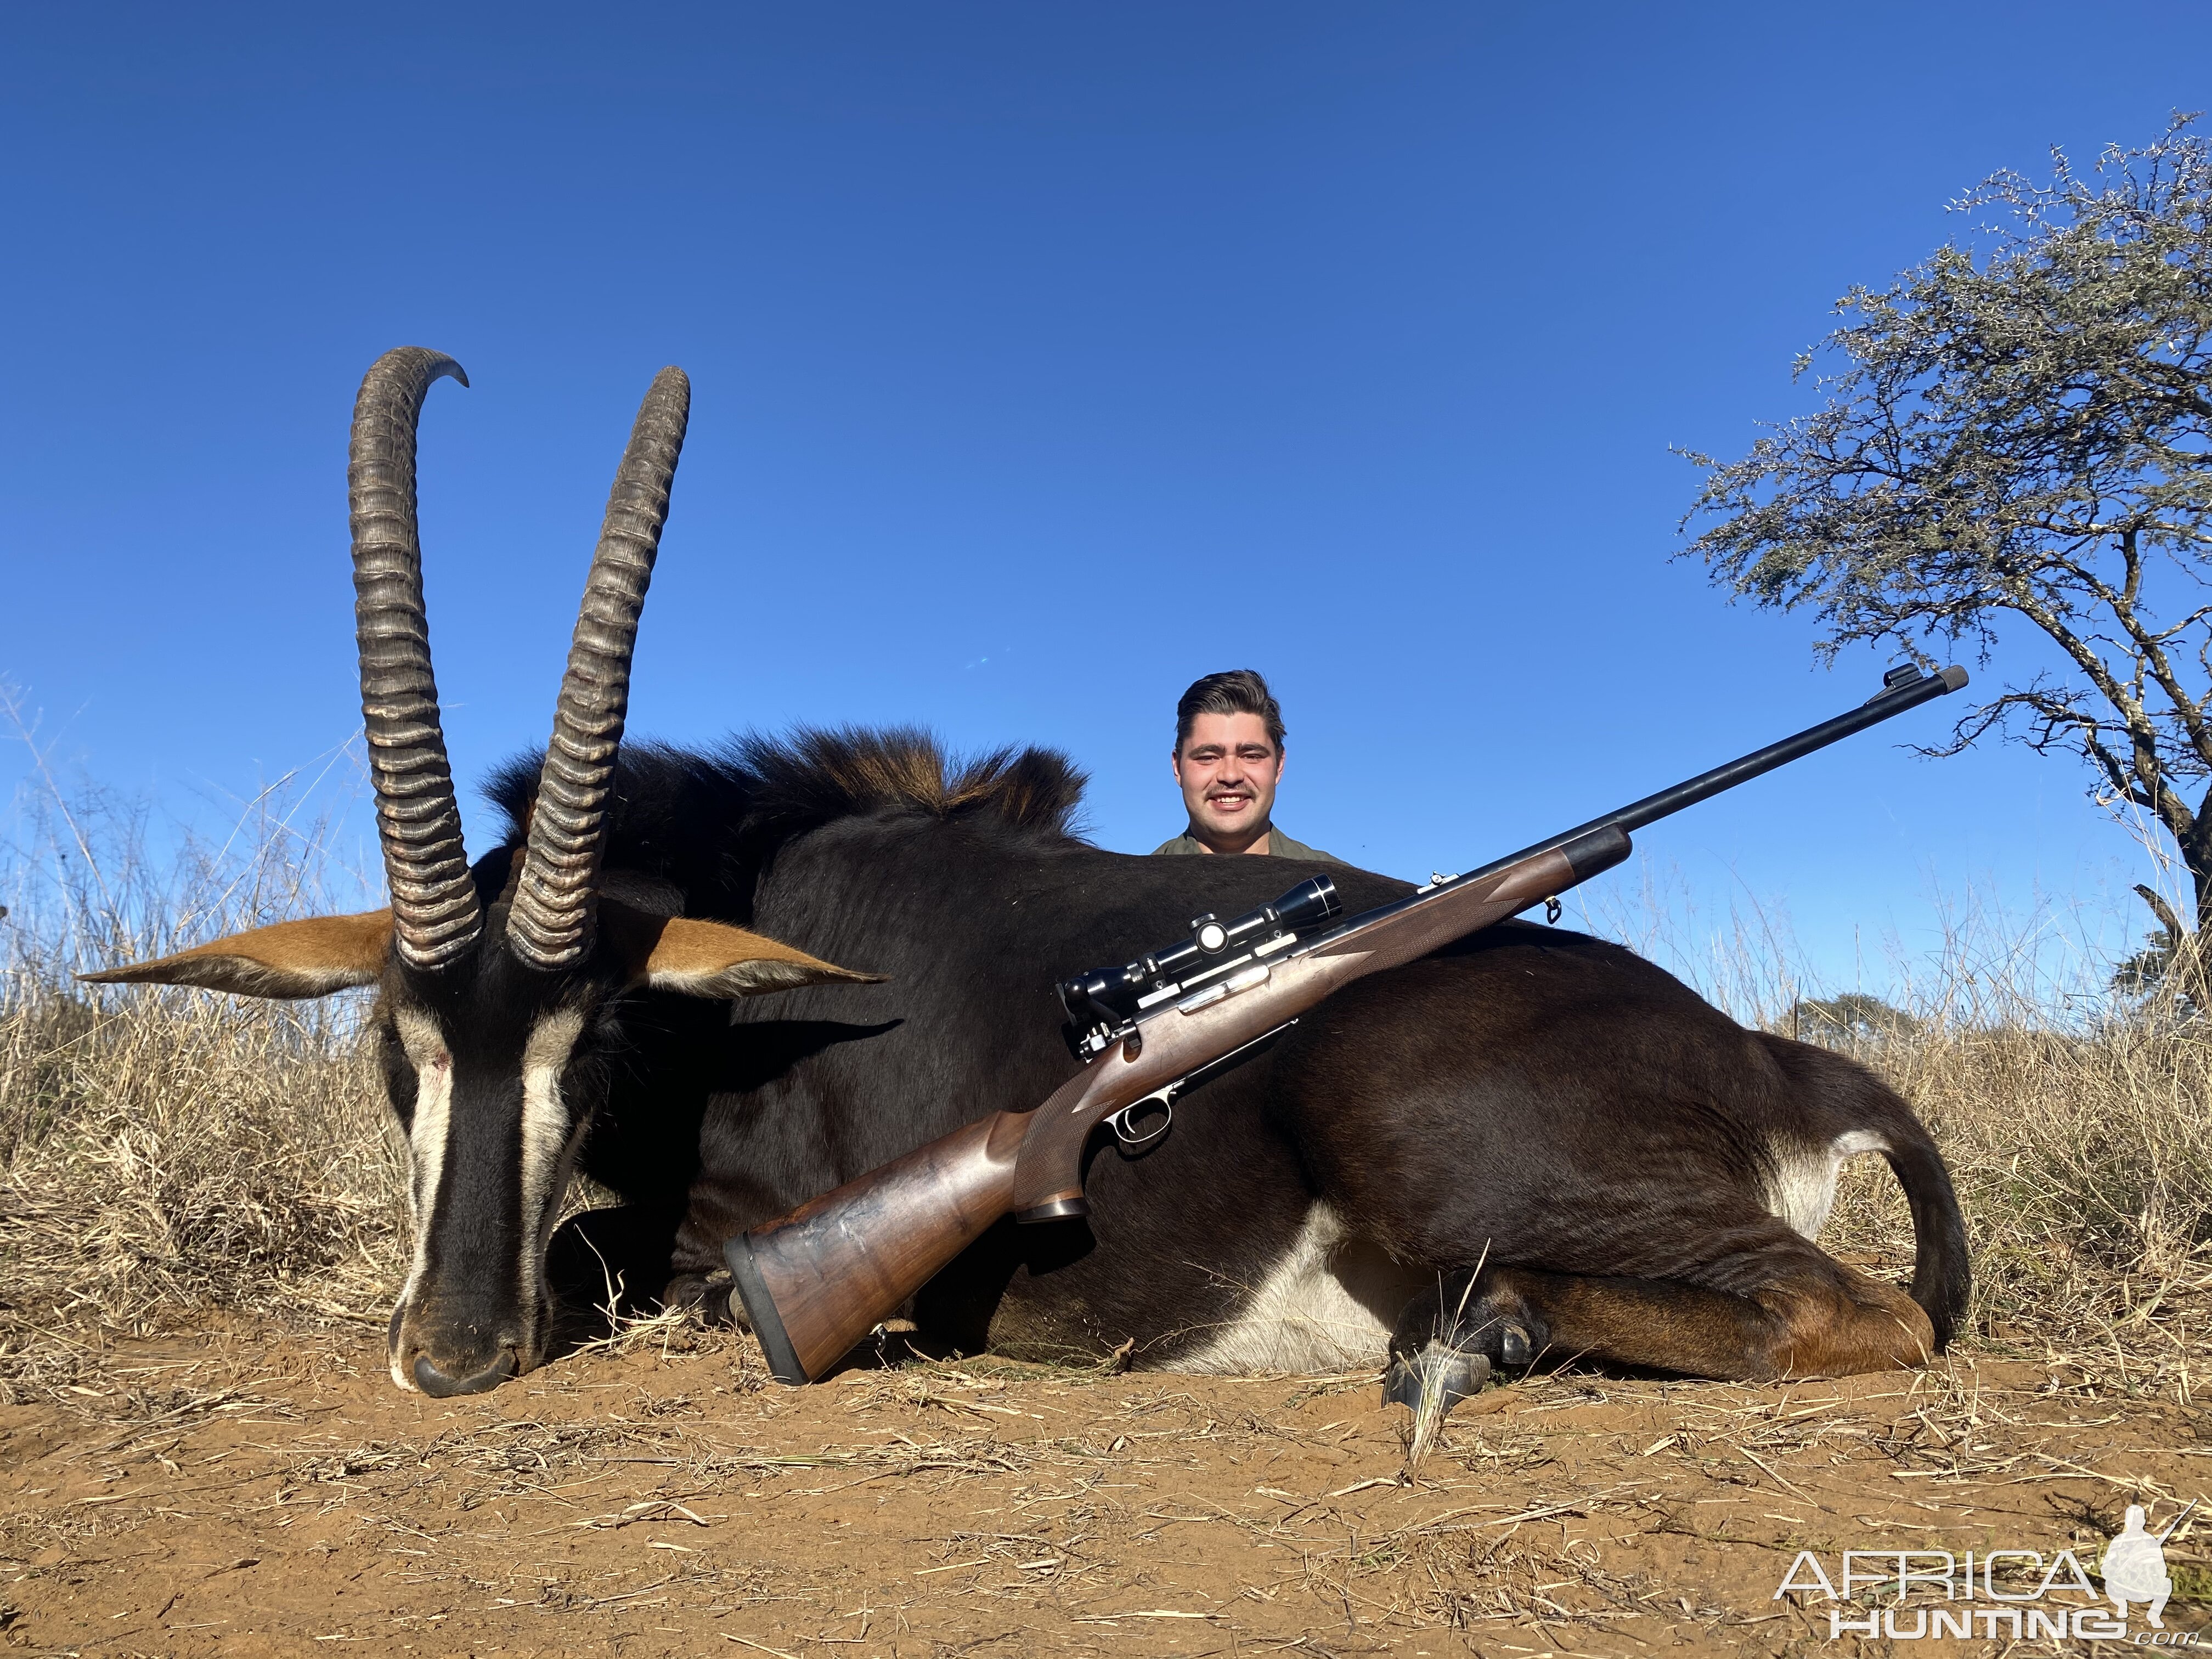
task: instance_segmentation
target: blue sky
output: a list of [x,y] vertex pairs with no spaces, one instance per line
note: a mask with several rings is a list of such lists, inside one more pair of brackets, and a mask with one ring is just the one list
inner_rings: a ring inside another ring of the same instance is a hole
[[[1175,696],[1199,672],[1249,663],[1275,680],[1292,731],[1279,820],[1297,837],[1399,874],[1467,866],[1858,702],[1880,678],[1871,657],[1819,668],[1809,619],[1733,609],[1670,552],[1696,477],[1670,444],[1731,453],[1813,396],[1788,371],[1846,286],[1881,281],[1961,228],[1942,204],[1990,170],[2154,136],[2171,110],[2212,104],[2212,14],[2191,6],[1598,7],[945,4],[682,8],[14,8],[0,23],[0,185],[10,233],[0,361],[0,673],[21,689],[58,763],[204,823],[272,775],[321,764],[358,726],[343,486],[349,400],[377,352],[408,342],[451,351],[474,384],[434,389],[423,427],[423,511],[434,642],[457,768],[465,780],[543,735],[606,486],[638,398],[664,362],[692,374],[694,418],[638,659],[631,731],[681,740],[801,721],[926,722],[959,747],[1055,743],[1091,769],[1095,837],[1141,851],[1180,827],[1165,763]],[[1882,975],[1869,940],[1892,933],[1916,950],[1966,894],[2115,910],[2143,860],[2084,798],[2081,773],[2013,750],[1925,763],[1872,737],[1645,832],[1654,883],[1710,921],[1736,902],[1789,916],[1804,955],[1838,984]]]

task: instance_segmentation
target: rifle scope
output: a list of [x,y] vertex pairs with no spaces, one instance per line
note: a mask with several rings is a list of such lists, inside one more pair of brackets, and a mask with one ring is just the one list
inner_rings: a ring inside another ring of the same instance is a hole
[[1060,981],[1057,988],[1062,1007],[1079,1034],[1078,1045],[1086,1060],[1109,1045],[1113,1036],[1155,1004],[1205,989],[1211,981],[1256,959],[1263,961],[1294,943],[1298,929],[1333,919],[1343,908],[1334,882],[1327,876],[1316,876],[1298,884],[1272,902],[1225,923],[1209,914],[1194,918],[1188,937],[1118,967],[1095,969]]

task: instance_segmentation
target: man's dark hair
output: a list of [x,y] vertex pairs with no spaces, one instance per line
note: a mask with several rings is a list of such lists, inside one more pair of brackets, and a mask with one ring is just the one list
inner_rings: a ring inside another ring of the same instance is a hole
[[1279,706],[1262,676],[1255,670],[1242,669],[1206,675],[1191,684],[1178,702],[1175,750],[1178,755],[1187,740],[1195,718],[1201,714],[1250,714],[1262,717],[1269,738],[1279,752],[1284,746],[1285,731]]

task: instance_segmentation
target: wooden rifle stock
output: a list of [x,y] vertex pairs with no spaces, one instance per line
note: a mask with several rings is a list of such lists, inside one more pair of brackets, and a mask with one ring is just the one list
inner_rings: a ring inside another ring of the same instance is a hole
[[1967,673],[1954,666],[1925,676],[1908,665],[1889,671],[1881,691],[1856,708],[1484,867],[1370,911],[1267,962],[1255,951],[1250,966],[1109,1033],[1120,1040],[1033,1111],[1000,1113],[924,1146],[725,1245],[737,1289],[778,1380],[796,1384],[818,1377],[1002,1216],[1035,1223],[1085,1214],[1080,1162],[1091,1134],[1111,1115],[1151,1097],[1166,1100],[1181,1080],[1276,1030],[1352,980],[1411,961],[1557,895],[1623,860],[1631,850],[1629,832],[1967,684]]
[[1030,1120],[1027,1113],[1000,1112],[932,1142],[814,1200],[781,1219],[729,1240],[724,1248],[733,1280],[775,1377],[798,1385],[819,1376],[1010,1209],[1016,1152]]

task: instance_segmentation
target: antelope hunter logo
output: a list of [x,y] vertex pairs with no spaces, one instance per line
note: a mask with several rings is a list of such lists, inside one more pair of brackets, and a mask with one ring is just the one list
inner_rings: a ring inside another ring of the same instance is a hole
[[[2054,1553],[2003,1548],[1960,1553],[1933,1549],[1850,1550],[1826,1561],[1814,1550],[1800,1550],[1771,1599],[1792,1593],[1827,1601],[1828,1639],[1850,1636],[1907,1640],[1936,1638],[2027,1640],[2053,1638],[2130,1641],[2134,1645],[2212,1650],[2206,1632],[2166,1630],[2163,1613],[2174,1588],[2164,1559],[2164,1546],[2197,1504],[2194,1498],[2161,1532],[2149,1532],[2142,1505],[2128,1507],[2122,1532],[2112,1538],[2096,1563],[2102,1591],[2072,1549]],[[2143,1624],[2135,1626],[2130,1612],[2139,1613]]]

